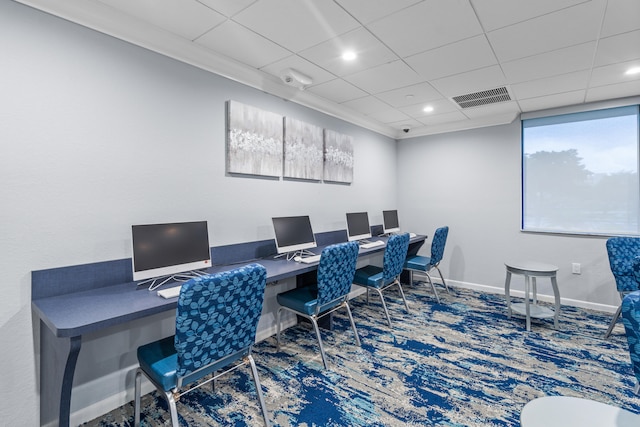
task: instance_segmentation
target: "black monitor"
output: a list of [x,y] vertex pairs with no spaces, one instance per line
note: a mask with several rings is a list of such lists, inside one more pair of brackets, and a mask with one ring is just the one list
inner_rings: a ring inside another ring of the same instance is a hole
[[385,234],[389,233],[398,232],[400,231],[397,210],[388,210],[383,212],[383,231]]
[[275,236],[277,250],[279,254],[307,249],[317,247],[309,216],[295,216],[293,217],[276,217],[272,218]]
[[133,278],[135,281],[174,275],[180,273],[211,267],[211,255],[208,236],[208,229],[206,221],[186,222],[156,224],[132,225]]
[[346,216],[348,241],[354,241],[371,238],[371,232],[367,212],[358,212],[356,213],[347,213]]

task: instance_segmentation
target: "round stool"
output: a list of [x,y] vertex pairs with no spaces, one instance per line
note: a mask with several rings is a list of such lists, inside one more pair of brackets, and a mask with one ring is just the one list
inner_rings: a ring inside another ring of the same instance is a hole
[[[530,332],[531,317],[538,318],[554,318],[554,327],[558,328],[558,319],[560,308],[560,297],[556,278],[557,266],[549,264],[531,261],[526,261],[522,262],[513,262],[505,263],[506,269],[505,294],[508,312],[508,316],[511,317],[513,311],[526,317],[526,330]],[[550,277],[555,299],[555,310],[538,305],[537,300],[537,296],[536,277]],[[517,303],[511,304],[510,291],[511,274],[525,275],[525,290],[524,303]],[[531,279],[532,292],[530,292],[530,279]],[[530,301],[530,293],[532,294],[532,301]]]
[[521,427],[565,427],[569,426],[592,427],[635,427],[640,426],[640,416],[628,411],[614,406],[591,400],[565,396],[547,396],[532,400],[524,406],[520,416]]

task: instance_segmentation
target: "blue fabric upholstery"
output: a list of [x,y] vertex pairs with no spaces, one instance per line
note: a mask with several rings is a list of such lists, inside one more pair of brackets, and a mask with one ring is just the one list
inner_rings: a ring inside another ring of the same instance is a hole
[[[376,291],[380,298],[389,325],[391,325],[391,321],[382,292],[389,287],[397,284],[405,306],[408,312],[408,306],[399,279],[399,277],[403,269],[405,259],[407,254],[410,237],[408,233],[390,236],[387,242],[383,258],[383,266],[381,267],[371,265],[358,269],[354,276],[354,283]],[[367,299],[370,294],[367,291]]]
[[232,270],[192,279],[182,285],[176,311],[176,335],[139,347],[137,352],[140,368],[136,376],[135,411],[135,424],[139,424],[140,412],[140,386],[139,373],[143,372],[165,396],[169,404],[173,425],[177,427],[177,415],[174,395],[181,387],[226,367],[241,358],[245,358],[244,363],[250,363],[265,422],[268,426],[267,415],[254,361],[250,353],[255,340],[258,322],[261,314],[266,283],[266,269],[260,264],[252,264]]
[[409,269],[423,271],[427,272],[432,266],[430,257],[416,255],[407,258],[405,262],[404,268]]
[[[640,238],[634,237],[613,237],[606,240],[606,247],[611,271],[615,279],[616,287],[622,299],[627,293],[640,290],[640,287],[637,275],[638,273],[634,271],[634,266],[640,256]],[[620,304],[605,334],[605,338],[609,337],[620,315],[622,306]]]
[[630,356],[633,369],[637,381],[636,394],[640,389],[640,290],[627,294],[623,300],[621,314],[629,347]]
[[324,366],[328,367],[317,323],[317,319],[338,309],[344,307],[348,313],[357,344],[360,345],[358,334],[348,303],[347,298],[352,286],[358,256],[359,246],[356,241],[328,246],[322,252],[317,272],[317,285],[294,289],[277,295],[277,300],[280,306],[277,313],[277,338],[278,348],[280,344],[280,326],[281,311],[285,309],[291,311],[310,319],[316,333]]
[[440,301],[439,297],[429,272],[434,268],[437,270],[443,285],[449,291],[445,280],[439,268],[439,264],[443,257],[444,251],[449,229],[448,225],[439,228],[435,231],[431,246],[431,256],[427,257],[418,255],[409,256],[405,261],[404,268],[410,271],[411,282],[413,283],[413,273],[414,271],[426,274],[426,281],[430,284],[439,304]]

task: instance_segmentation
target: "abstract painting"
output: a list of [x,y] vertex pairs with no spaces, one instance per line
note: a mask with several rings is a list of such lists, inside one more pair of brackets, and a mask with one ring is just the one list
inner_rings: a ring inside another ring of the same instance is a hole
[[283,148],[283,116],[234,101],[228,101],[228,108],[227,169],[228,173],[256,175],[275,177],[281,176],[282,170]]
[[330,182],[351,183],[353,179],[354,153],[353,152],[353,137],[341,134],[331,130],[325,130],[324,134],[325,138],[324,159],[324,180]]
[[289,178],[320,181],[323,175],[323,128],[287,117],[285,118],[284,157],[284,177]]

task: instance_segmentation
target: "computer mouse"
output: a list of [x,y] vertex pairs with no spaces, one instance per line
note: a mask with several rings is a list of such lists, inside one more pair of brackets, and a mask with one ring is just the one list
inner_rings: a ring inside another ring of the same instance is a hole
[[302,258],[301,256],[295,256],[294,259],[294,261],[299,262],[303,259]]

